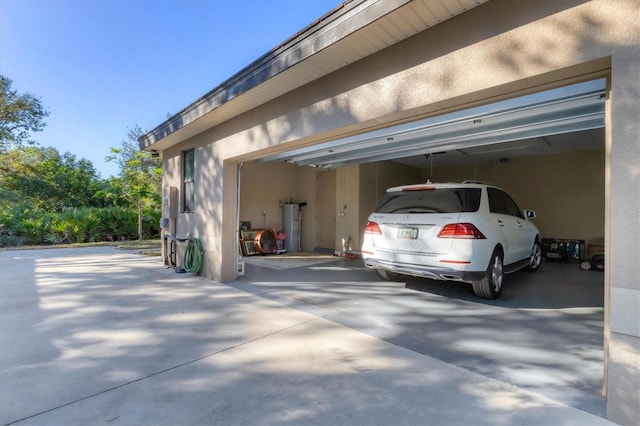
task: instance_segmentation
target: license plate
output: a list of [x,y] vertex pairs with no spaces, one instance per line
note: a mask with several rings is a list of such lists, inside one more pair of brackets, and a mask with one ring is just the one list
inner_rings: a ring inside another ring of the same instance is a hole
[[397,234],[397,238],[400,239],[416,239],[418,235],[418,229],[416,228],[398,228]]

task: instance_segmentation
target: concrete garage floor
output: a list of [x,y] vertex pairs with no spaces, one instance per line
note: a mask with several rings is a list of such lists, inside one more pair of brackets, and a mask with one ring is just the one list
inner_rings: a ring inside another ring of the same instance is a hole
[[[519,272],[506,276],[502,297],[497,300],[484,300],[474,296],[470,285],[424,279],[410,279],[400,282],[381,281],[373,271],[365,270],[360,260],[342,260],[283,271],[273,271],[283,260],[267,256],[252,264],[255,258],[248,258],[246,278],[237,287],[319,315],[389,342],[478,373],[540,393],[575,407],[604,417],[606,400],[602,397],[603,373],[603,350],[604,278],[601,272],[579,270],[578,263],[547,260],[537,273]],[[331,261],[331,257],[317,255],[318,261]],[[265,267],[270,259],[274,267]]]
[[[606,424],[596,392],[601,371],[602,308],[575,301],[545,308],[535,301],[521,302],[515,289],[528,287],[519,279],[502,303],[515,307],[476,301],[464,288],[417,281],[406,284],[381,282],[357,261],[343,260],[280,270],[248,264],[244,279],[224,285],[164,268],[159,260],[109,248],[0,251],[0,424],[361,424]],[[540,275],[553,272],[544,265]]]

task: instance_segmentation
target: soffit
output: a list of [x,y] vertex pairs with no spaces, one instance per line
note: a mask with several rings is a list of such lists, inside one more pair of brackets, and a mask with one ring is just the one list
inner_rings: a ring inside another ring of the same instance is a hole
[[356,0],[345,3],[289,39],[145,135],[140,138],[141,149],[163,150],[300,87],[460,14],[489,0]]

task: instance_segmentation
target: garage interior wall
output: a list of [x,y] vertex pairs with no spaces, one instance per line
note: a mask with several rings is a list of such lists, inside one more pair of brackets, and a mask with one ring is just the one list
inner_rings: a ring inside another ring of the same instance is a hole
[[[470,164],[429,168],[419,168],[388,161],[344,167],[336,170],[336,225],[335,246],[322,248],[343,251],[343,238],[351,243],[347,249],[359,251],[364,227],[368,216],[382,198],[386,189],[394,186],[424,182],[428,179],[434,182],[460,182],[466,180],[477,180],[491,183],[504,189],[511,194],[522,209],[527,208],[535,210],[537,214],[535,221],[543,238],[550,238],[583,240],[587,243],[604,238],[605,204],[605,156],[604,142],[602,149]],[[247,163],[242,169],[242,182],[240,216],[242,221],[251,221],[252,227],[258,229],[272,229],[275,224],[282,227],[282,214],[281,203],[292,201],[309,203],[303,209],[302,248],[306,251],[312,251],[318,247],[316,239],[317,213],[315,175],[324,171],[282,163]]]
[[529,208],[536,211],[537,217],[534,221],[543,238],[575,239],[589,241],[604,238],[605,208],[605,155],[603,142],[603,149],[508,160],[504,162],[497,161],[466,165],[434,168],[432,181],[449,181],[458,182],[468,179],[492,183],[506,190],[515,200],[521,209]]
[[252,229],[274,229],[275,226],[283,229],[283,213],[282,204],[289,203],[308,203],[302,209],[301,243],[303,250],[311,250],[316,246],[315,237],[316,200],[315,185],[315,177],[317,170],[307,167],[301,167],[284,163],[262,163],[248,162],[243,165],[241,174],[240,209],[240,221],[250,221]]

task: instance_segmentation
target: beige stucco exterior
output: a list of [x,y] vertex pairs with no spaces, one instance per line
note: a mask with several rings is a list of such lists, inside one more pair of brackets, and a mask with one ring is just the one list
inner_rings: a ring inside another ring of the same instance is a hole
[[[505,185],[524,206],[535,205],[541,218],[541,228],[557,237],[574,236],[572,226],[578,227],[585,241],[604,236],[607,261],[605,276],[605,347],[607,363],[605,382],[608,395],[608,418],[622,424],[637,424],[640,414],[640,167],[640,6],[636,0],[602,1],[541,0],[529,2],[493,0],[387,48],[164,150],[164,188],[181,187],[181,152],[195,147],[196,212],[178,215],[177,231],[200,237],[206,252],[204,274],[214,280],[227,281],[237,278],[237,188],[239,164],[243,165],[239,219],[270,227],[279,220],[279,200],[307,201],[303,234],[303,248],[315,248],[315,169],[279,164],[253,164],[249,162],[271,153],[427,116],[605,76],[610,89],[606,105],[606,130],[602,150],[514,161],[501,165],[479,164],[476,170],[483,176],[467,176]],[[350,166],[336,170],[336,207],[346,213],[336,219],[336,248],[347,235],[357,250],[363,222],[380,192],[399,177],[425,179],[425,170],[391,170],[394,166],[387,163]],[[545,175],[536,180],[536,191],[528,191],[527,182],[512,182],[508,177],[514,168],[528,175],[535,174],[541,163],[566,176],[562,186]],[[556,198],[554,210],[577,215],[576,222],[559,225],[550,206],[539,203],[548,187]],[[458,167],[437,170],[439,180],[457,180],[466,173]],[[570,200],[560,195],[571,186],[583,186]],[[596,211],[586,219],[578,215],[581,208]],[[582,175],[567,172],[578,167]],[[584,167],[593,167],[593,173],[584,173]]]

